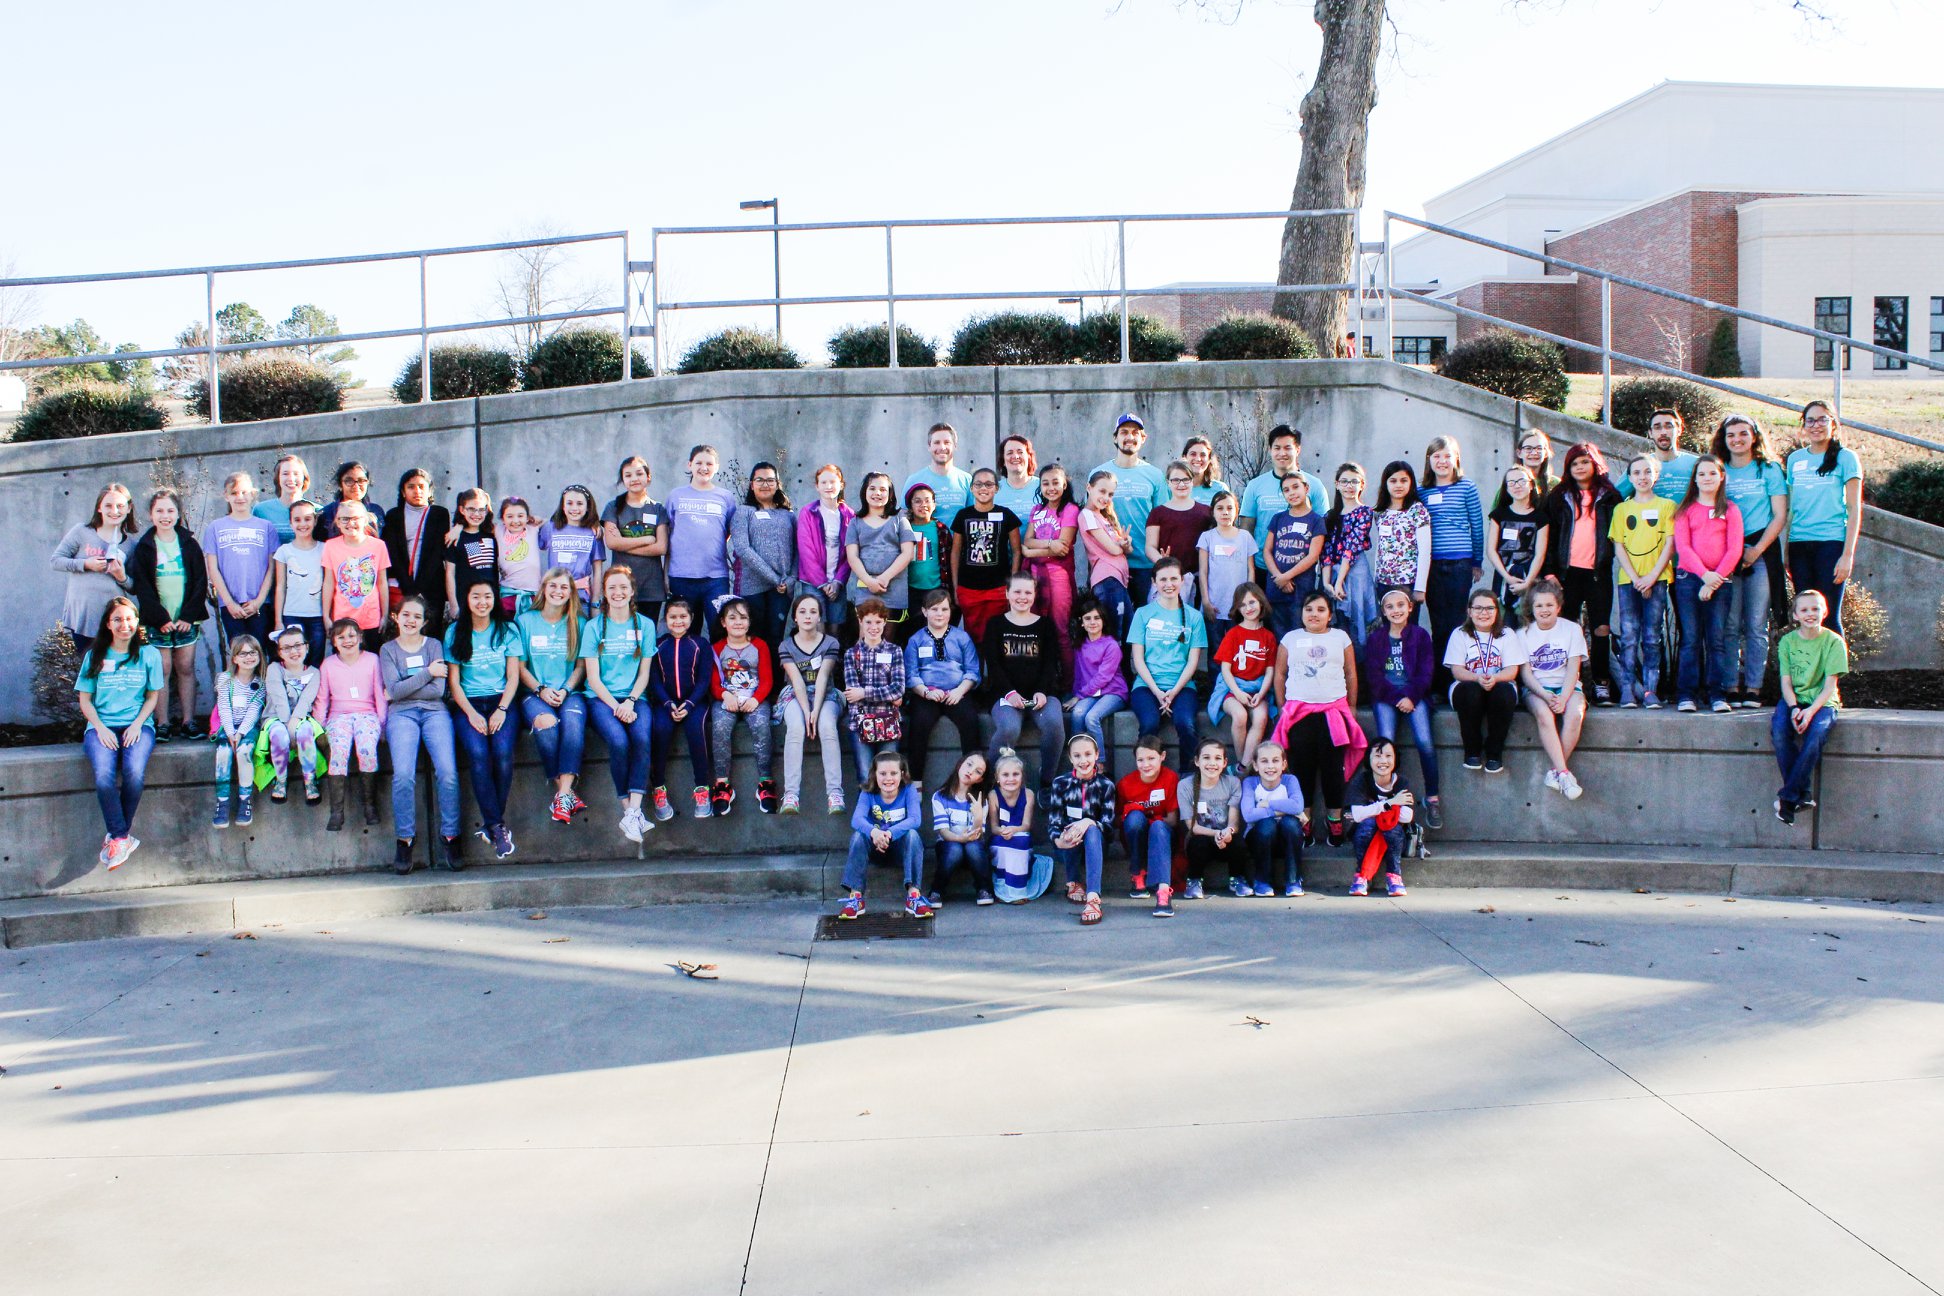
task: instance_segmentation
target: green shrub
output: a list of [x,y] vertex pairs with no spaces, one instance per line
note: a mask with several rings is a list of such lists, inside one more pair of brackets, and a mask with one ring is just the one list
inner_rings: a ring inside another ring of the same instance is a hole
[[[617,382],[622,379],[623,359],[621,336],[613,330],[591,327],[563,330],[542,339],[531,348],[523,363],[522,386],[528,391]],[[636,378],[650,376],[650,367],[640,351],[630,347],[632,372]]]
[[1657,409],[1674,409],[1681,414],[1684,426],[1680,442],[1683,449],[1697,453],[1705,452],[1711,442],[1715,427],[1725,408],[1725,403],[1716,392],[1702,385],[1669,376],[1651,375],[1623,380],[1615,385],[1612,397],[1611,425],[1617,429],[1643,436],[1647,434],[1652,412]]
[[[220,372],[220,415],[225,424],[333,412],[343,409],[342,381],[326,366],[286,356],[267,356],[236,361]],[[191,387],[189,408],[207,419],[210,405],[207,378],[198,379]]]
[[72,634],[65,625],[57,624],[43,632],[32,651],[33,662],[30,686],[36,712],[47,722],[59,725],[79,736],[84,721],[75,688],[80,660]]
[[[827,344],[833,368],[887,368],[889,364],[888,326],[880,324],[845,326],[832,335]],[[898,359],[900,367],[922,368],[936,366],[938,361],[936,343],[901,323],[898,327]]]
[[741,326],[723,330],[700,340],[687,351],[676,367],[676,372],[683,374],[731,370],[800,369],[804,366],[800,356],[773,332]]
[[[1187,349],[1185,338],[1180,332],[1152,315],[1129,313],[1129,359],[1134,362],[1172,362],[1180,359]],[[1075,329],[1076,355],[1082,362],[1100,364],[1118,363],[1120,356],[1120,314],[1117,309],[1087,316]]]
[[1944,459],[1908,460],[1881,478],[1869,493],[1869,502],[1881,508],[1938,526],[1944,526]]
[[165,427],[169,417],[150,395],[120,384],[86,381],[62,386],[30,404],[17,422],[11,439],[17,442],[53,440],[134,431],[155,431]]
[[1878,656],[1889,644],[1889,615],[1871,590],[1853,578],[1844,587],[1842,612],[1843,634],[1853,669]]
[[1450,348],[1436,370],[1445,377],[1552,410],[1564,410],[1569,392],[1563,347],[1507,329],[1492,329]]
[[[436,401],[511,393],[518,385],[517,364],[513,356],[502,350],[475,344],[455,344],[431,347],[432,399]],[[418,403],[422,392],[422,364],[420,355],[412,355],[392,385],[393,396],[401,403]]]
[[1229,313],[1203,335],[1194,348],[1198,359],[1204,361],[1298,359],[1316,358],[1319,354],[1314,342],[1306,332],[1292,322],[1264,314]]
[[1713,331],[1703,369],[1703,375],[1714,378],[1738,378],[1742,376],[1736,320],[1732,317],[1722,317]]
[[1075,356],[1074,326],[1061,315],[1048,312],[1003,312],[969,319],[955,334],[949,353],[949,363],[954,366],[1009,365],[1048,365],[1069,363]]

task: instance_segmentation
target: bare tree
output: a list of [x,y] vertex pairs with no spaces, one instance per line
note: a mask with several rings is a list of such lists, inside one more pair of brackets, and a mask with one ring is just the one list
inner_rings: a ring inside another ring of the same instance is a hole
[[1690,361],[1693,341],[1692,332],[1686,323],[1676,317],[1656,314],[1649,317],[1651,323],[1662,340],[1662,362],[1672,367],[1685,371],[1691,371]]
[[1115,230],[1096,227],[1091,233],[1086,247],[1077,260],[1078,285],[1084,290],[1081,299],[1081,313],[1086,314],[1088,297],[1097,291],[1101,299],[1101,309],[1105,309],[1109,299],[1117,299],[1120,280],[1120,260],[1119,247]]
[[[543,245],[511,250],[502,254],[502,267],[495,284],[493,302],[503,317],[516,318],[588,309],[603,303],[609,295],[603,287],[588,282],[574,271],[568,249],[559,245]],[[505,334],[512,348],[521,356],[561,325],[530,323],[508,327]],[[512,235],[513,240],[559,236],[561,231],[551,226],[536,226]]]
[[[38,291],[32,288],[0,287],[0,362],[29,358],[29,334],[40,314],[41,304]],[[10,254],[0,260],[0,281],[18,276],[17,258]]]

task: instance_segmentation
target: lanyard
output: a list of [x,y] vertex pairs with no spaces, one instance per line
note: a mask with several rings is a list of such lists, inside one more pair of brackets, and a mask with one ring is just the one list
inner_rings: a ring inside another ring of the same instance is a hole
[[423,532],[430,505],[421,510],[419,520],[408,548],[408,576],[416,576]]

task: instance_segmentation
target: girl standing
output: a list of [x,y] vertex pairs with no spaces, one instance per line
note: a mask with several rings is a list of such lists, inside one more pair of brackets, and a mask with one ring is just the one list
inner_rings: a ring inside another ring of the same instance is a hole
[[1553,474],[1552,464],[1553,452],[1549,436],[1542,431],[1530,430],[1521,435],[1517,449],[1517,464],[1526,469],[1532,481],[1535,506],[1543,509],[1547,498],[1558,479]]
[[1219,676],[1212,692],[1209,714],[1212,723],[1227,715],[1237,760],[1236,773],[1253,764],[1255,750],[1267,733],[1271,714],[1272,692],[1268,685],[1270,669],[1275,660],[1277,639],[1265,623],[1266,600],[1258,586],[1247,582],[1236,590],[1230,618],[1233,623],[1213,656]]
[[[847,897],[837,916],[842,919],[857,919],[865,913],[864,890],[870,865],[875,862],[901,865],[906,892],[906,914],[913,919],[931,918],[932,907],[920,890],[923,862],[921,829],[922,816],[918,793],[911,785],[901,756],[893,750],[876,754],[867,773],[867,785],[852,816],[852,833],[843,876]],[[860,607],[860,619],[866,615]]]
[[993,904],[992,869],[986,838],[988,810],[986,789],[987,762],[984,755],[975,751],[965,755],[945,783],[930,799],[937,857],[928,901],[935,910],[943,904],[943,893],[953,873],[963,866],[973,874],[979,906]]
[[1483,575],[1485,525],[1481,501],[1475,485],[1462,473],[1460,446],[1454,437],[1435,437],[1427,447],[1420,486],[1422,498],[1432,522],[1432,554],[1426,600],[1434,643],[1446,640],[1464,619],[1467,593]]
[[731,547],[735,557],[735,591],[750,608],[753,633],[773,644],[790,632],[788,613],[797,567],[795,512],[781,484],[780,471],[772,462],[761,461],[752,468],[745,499],[731,519]]
[[1847,645],[1840,635],[1822,626],[1828,603],[1820,591],[1812,588],[1801,591],[1794,601],[1795,628],[1783,636],[1777,647],[1782,696],[1772,718],[1771,737],[1783,780],[1774,808],[1779,821],[1791,827],[1800,809],[1815,806],[1813,779],[1840,705],[1838,680],[1849,668]]
[[1522,605],[1527,594],[1544,569],[1548,530],[1545,516],[1539,510],[1539,497],[1531,471],[1516,465],[1505,473],[1496,502],[1487,520],[1485,552],[1493,574],[1492,587],[1508,605]]
[[795,630],[780,643],[778,653],[786,692],[780,705],[785,729],[783,814],[799,814],[802,773],[806,739],[815,739],[820,745],[829,814],[839,814],[845,810],[841,754],[840,703],[833,682],[843,650],[836,639],[824,631],[821,598],[812,592],[797,595],[790,615]]
[[1385,873],[1387,896],[1398,897],[1407,894],[1401,872],[1401,854],[1406,831],[1415,814],[1415,797],[1400,775],[1396,746],[1387,739],[1380,738],[1372,744],[1350,792],[1350,813],[1356,825],[1352,841],[1360,866],[1349,890],[1351,896],[1367,896],[1369,882],[1380,869]]
[[1326,517],[1323,586],[1337,603],[1340,617],[1360,650],[1378,617],[1376,586],[1370,563],[1371,533],[1375,512],[1362,501],[1366,479],[1360,464],[1349,461],[1339,466],[1335,480],[1336,491],[1332,508]]
[[123,560],[136,533],[132,517],[132,497],[125,486],[113,482],[100,491],[89,520],[72,528],[57,546],[52,558],[53,570],[67,574],[61,621],[73,637],[77,659],[86,656],[109,601],[127,594],[132,586]]
[[1816,589],[1826,596],[1829,624],[1839,637],[1843,633],[1842,608],[1844,590],[1853,569],[1862,518],[1862,486],[1860,464],[1854,452],[1841,445],[1839,421],[1828,404],[1817,399],[1804,406],[1801,420],[1808,444],[1788,454],[1784,467],[1788,485],[1787,561],[1791,580],[1797,590]]
[[1296,624],[1304,594],[1316,588],[1325,537],[1326,515],[1319,515],[1312,505],[1306,477],[1294,472],[1280,482],[1286,507],[1267,522],[1263,538],[1262,554],[1267,580],[1263,586],[1269,602],[1270,624],[1279,633],[1287,633]]
[[325,584],[323,609],[327,625],[348,618],[358,627],[370,651],[377,649],[388,601],[387,577],[390,561],[389,550],[370,536],[363,504],[355,501],[343,503],[336,515],[338,534],[324,543],[322,556]]
[[874,752],[902,737],[901,708],[905,685],[902,652],[885,637],[889,611],[882,602],[872,597],[855,606],[860,639],[845,653],[843,674],[846,721],[861,782],[868,786],[872,777]]
[[[713,812],[706,777],[710,766],[707,731],[708,699],[713,678],[713,660],[695,624],[697,618],[687,599],[670,599],[664,613],[666,634],[653,642],[653,654],[649,674],[649,696],[652,703],[650,771],[654,817],[663,822],[675,817],[666,786],[666,771],[676,729],[680,728],[686,737],[693,784],[694,818],[710,818]],[[611,598],[615,573],[611,569],[607,578]]]
[[360,506],[361,526],[371,538],[378,538],[385,518],[384,509],[367,499],[370,483],[369,469],[360,461],[348,461],[339,465],[334,475],[336,497],[321,511],[320,522],[327,534],[340,534],[337,523],[338,513],[348,504],[355,503]]
[[109,599],[79,666],[76,686],[78,704],[86,722],[82,745],[91,767],[95,791],[107,831],[97,861],[110,870],[119,868],[140,844],[131,834],[132,821],[143,793],[146,767],[156,739],[152,719],[165,694],[166,676],[161,653],[145,643],[139,611],[132,600],[120,596]]
[[[180,523],[180,500],[175,491],[165,488],[154,492],[149,503],[150,529],[137,540],[127,561],[127,572],[149,642],[159,651],[168,685],[157,713],[156,742],[167,742],[176,737],[190,738],[196,689],[194,650],[209,610],[207,595],[209,584],[203,553],[193,534]],[[177,721],[170,724],[167,695],[171,686],[177,702]]]
[[1434,830],[1442,827],[1438,770],[1430,702],[1435,674],[1436,652],[1428,633],[1416,623],[1416,605],[1403,590],[1388,591],[1381,605],[1384,628],[1366,642],[1363,660],[1364,678],[1368,681],[1376,730],[1381,737],[1395,742],[1402,721],[1409,724],[1426,790],[1426,826]]
[[1376,593],[1379,599],[1391,589],[1402,589],[1419,605],[1425,601],[1431,556],[1432,526],[1430,514],[1418,497],[1415,473],[1407,462],[1399,460],[1386,464],[1372,523],[1371,550]]
[[850,571],[846,555],[846,540],[855,515],[842,499],[845,481],[842,471],[834,464],[819,466],[813,479],[818,498],[798,512],[796,533],[798,584],[799,592],[814,592],[820,597],[825,625],[835,628],[845,621],[845,587]]
[[1184,571],[1182,598],[1189,604],[1198,604],[1194,575],[1199,569],[1199,540],[1214,524],[1212,508],[1195,500],[1193,493],[1194,475],[1183,460],[1175,460],[1166,465],[1165,476],[1170,495],[1150,512],[1146,521],[1146,551],[1152,560],[1171,555],[1181,563]]
[[1091,590],[1107,621],[1107,633],[1118,639],[1129,624],[1133,610],[1129,593],[1131,534],[1120,522],[1112,501],[1118,484],[1113,473],[1104,469],[1095,471],[1088,479],[1088,504],[1079,517],[1078,530],[1086,550]]
[[1342,812],[1346,782],[1360,760],[1367,742],[1351,708],[1358,689],[1355,649],[1347,633],[1332,626],[1332,608],[1327,595],[1314,590],[1302,601],[1300,626],[1282,637],[1278,647],[1275,670],[1276,700],[1281,710],[1273,739],[1289,753],[1296,780],[1307,791],[1314,784],[1325,809],[1329,844],[1340,845],[1344,835]]
[[269,521],[277,530],[279,544],[289,543],[295,534],[290,521],[291,512],[297,502],[306,499],[312,481],[304,460],[298,455],[286,453],[278,457],[273,468],[273,479],[276,489],[275,498],[257,501],[252,510],[254,516]]
[[1074,546],[1078,534],[1079,510],[1073,499],[1070,484],[1061,464],[1047,464],[1039,473],[1038,499],[1029,512],[1020,542],[1038,593],[1034,609],[1050,619],[1057,633],[1063,678],[1071,675],[1073,660],[1071,625],[1074,594]]
[[1470,599],[1467,624],[1453,632],[1443,659],[1453,678],[1448,698],[1460,721],[1465,769],[1502,773],[1504,746],[1519,699],[1514,682],[1525,659],[1518,637],[1505,626],[1503,607],[1489,590],[1477,590]]
[[730,492],[715,483],[720,459],[713,445],[692,446],[688,462],[690,484],[672,490],[666,502],[671,526],[668,553],[668,583],[671,594],[687,598],[703,618],[707,633],[713,635],[718,623],[718,603],[731,592],[728,534],[737,506]]
[[751,610],[745,601],[732,597],[719,614],[725,636],[714,644],[715,676],[711,745],[714,756],[715,781],[711,799],[716,815],[728,815],[736,796],[730,779],[735,725],[740,717],[750,731],[753,756],[758,775],[757,796],[759,810],[765,814],[777,813],[777,796],[771,773],[771,708],[769,700],[773,686],[770,645],[751,635]]
[[252,476],[246,472],[231,473],[224,481],[224,496],[228,509],[227,515],[210,523],[204,530],[212,592],[216,598],[221,641],[225,643],[244,634],[264,642],[270,618],[266,610],[274,587],[274,553],[279,546],[275,525],[250,513],[257,495]]
[[905,573],[915,554],[916,538],[908,522],[896,508],[893,480],[882,472],[866,473],[860,491],[861,511],[851,520],[844,548],[850,575],[845,594],[853,604],[874,597],[887,606],[890,634],[898,641],[907,619],[909,599]]
[[[452,528],[452,518],[446,507],[431,502],[433,490],[431,473],[423,467],[408,468],[399,479],[394,510],[387,512],[378,533],[388,559],[389,604],[394,611],[407,595],[419,594],[428,610],[426,633],[436,638],[445,618],[445,539]],[[319,536],[328,539],[332,532],[320,529]]]
[[1741,556],[1730,586],[1731,609],[1726,647],[1730,702],[1739,709],[1756,709],[1768,658],[1770,612],[1776,598],[1782,591],[1782,547],[1779,541],[1788,524],[1788,479],[1770,451],[1763,429],[1751,419],[1731,414],[1718,428],[1712,446],[1713,455],[1726,465],[1725,491],[1740,511],[1745,531]]
[[517,666],[526,693],[520,700],[520,718],[533,737],[545,774],[555,788],[549,812],[553,822],[567,824],[585,805],[574,788],[581,769],[587,722],[587,697],[581,690],[587,667],[581,659],[582,627],[581,604],[572,570],[564,566],[551,568],[540,578],[537,604],[514,619],[523,650]]
[[1568,766],[1579,740],[1586,709],[1580,674],[1586,655],[1585,637],[1577,623],[1560,619],[1561,593],[1556,582],[1545,579],[1532,588],[1532,621],[1518,632],[1526,660],[1520,671],[1528,708],[1532,712],[1542,745],[1551,763],[1544,784],[1574,801],[1583,793],[1580,785]]
[[308,636],[295,625],[286,627],[274,640],[279,657],[267,670],[265,718],[260,731],[255,754],[259,771],[257,782],[261,787],[266,766],[270,775],[270,800],[281,805],[286,799],[292,751],[296,753],[305,804],[315,805],[323,798],[318,786],[318,741],[325,736],[323,726],[313,714],[321,691],[321,672],[308,659]]
[[1116,788],[1112,779],[1099,765],[1100,746],[1090,733],[1077,733],[1068,742],[1069,771],[1055,778],[1048,805],[1050,841],[1065,863],[1067,900],[1083,906],[1078,920],[1084,925],[1098,924],[1102,916],[1101,896],[1105,833],[1115,817]]
[[584,612],[591,608],[601,587],[601,572],[608,559],[607,548],[601,537],[595,499],[590,489],[583,485],[570,485],[562,492],[553,515],[540,529],[539,543],[547,569],[564,568],[569,574]]
[[468,595],[471,588],[482,584],[491,590],[496,606],[499,600],[499,547],[495,536],[489,493],[475,486],[461,492],[457,498],[458,526],[448,535],[444,558],[448,618],[457,621],[470,605]]
[[1583,612],[1589,628],[1589,663],[1595,704],[1611,706],[1613,699],[1609,684],[1610,626],[1613,597],[1613,543],[1610,536],[1614,508],[1621,502],[1598,448],[1585,441],[1569,446],[1564,458],[1561,480],[1547,496],[1545,508],[1549,550],[1543,565],[1561,583],[1564,599],[1561,615],[1571,621],[1580,622]]
[[232,774],[237,802],[235,822],[243,827],[252,824],[256,741],[264,713],[263,654],[260,643],[252,636],[243,633],[231,640],[227,669],[218,677],[213,691],[212,740],[215,747],[215,783],[216,799],[212,827],[225,829],[231,821]]
[[1675,599],[1680,634],[1677,711],[1694,712],[1703,689],[1712,712],[1730,712],[1727,693],[1731,683],[1726,640],[1732,611],[1732,578],[1742,556],[1744,530],[1740,509],[1727,497],[1723,464],[1711,455],[1698,456],[1674,526],[1676,558]]
[[294,538],[278,547],[274,554],[275,578],[273,622],[275,636],[280,638],[284,629],[295,629],[301,636],[306,648],[305,660],[315,666],[323,661],[324,649],[324,545],[315,538],[316,508],[308,501],[298,500],[291,508],[288,521]]
[[1172,853],[1173,827],[1178,820],[1178,775],[1165,766],[1161,740],[1151,733],[1138,738],[1135,748],[1135,770],[1120,780],[1118,791],[1121,833],[1130,864],[1130,899],[1155,898],[1155,917],[1172,917]]
[[1197,752],[1194,771],[1179,781],[1178,810],[1187,830],[1185,851],[1187,876],[1182,898],[1190,900],[1205,899],[1204,878],[1211,865],[1219,865],[1228,874],[1231,892],[1248,871],[1240,811],[1241,785],[1236,776],[1228,771],[1228,751],[1218,739],[1204,739]]
[[543,568],[544,554],[536,533],[532,529],[532,519],[528,503],[520,496],[507,496],[500,505],[497,561],[503,614],[510,619],[532,606],[539,591],[539,583]]
[[[329,809],[327,831],[340,831],[345,824],[347,799],[353,811],[362,806],[366,825],[379,823],[376,782],[366,783],[377,771],[377,747],[388,707],[375,654],[363,651],[362,633],[357,623],[345,617],[332,624],[330,638],[336,652],[321,665],[316,715],[325,728],[329,752],[327,769]],[[358,772],[351,771],[351,760],[355,751]]]
[[[665,708],[644,704],[660,654],[653,622],[636,610],[637,594],[628,571],[618,566],[605,573],[602,608],[579,637],[578,656],[582,659],[589,717],[608,748],[612,782],[621,807],[620,830],[629,841],[639,843],[653,827],[641,809],[657,749],[656,728]],[[695,721],[688,726],[700,816],[709,807],[701,784],[707,743],[698,736],[706,709],[698,695],[679,719]],[[698,639],[694,640],[695,656],[688,664],[690,673],[711,678]],[[689,619],[687,601],[677,598],[669,603],[671,614],[679,607],[686,632]],[[670,615],[669,634],[675,636],[676,615]]]
[[1105,719],[1128,706],[1128,687],[1122,671],[1123,652],[1119,640],[1106,632],[1106,617],[1100,605],[1090,596],[1083,598],[1076,609],[1075,623],[1079,642],[1075,655],[1073,696],[1066,705],[1071,712],[1071,732],[1087,734],[1093,738],[1096,762],[1109,748],[1104,731]]
[[1674,503],[1653,490],[1661,468],[1658,457],[1645,453],[1633,459],[1627,471],[1632,494],[1614,508],[1608,529],[1616,564],[1613,648],[1616,690],[1621,708],[1660,709],[1662,630],[1672,578]]
[[913,562],[906,572],[908,591],[912,602],[922,608],[925,594],[942,587],[946,565],[940,556],[949,552],[949,534],[934,516],[936,497],[932,487],[923,483],[913,483],[907,487],[904,497],[907,517],[915,538]]
[[1302,789],[1295,779],[1286,776],[1286,753],[1280,745],[1270,740],[1256,747],[1255,772],[1242,782],[1240,809],[1253,868],[1252,881],[1231,878],[1230,892],[1236,897],[1273,897],[1279,885],[1284,897],[1296,898],[1304,894],[1300,863],[1308,823]]
[[1235,602],[1241,586],[1253,583],[1257,544],[1255,536],[1238,525],[1239,503],[1232,493],[1223,490],[1216,495],[1211,506],[1215,526],[1198,538],[1199,586],[1203,593],[1202,611],[1210,623],[1209,632],[1212,643],[1220,644],[1232,628]]
[[397,846],[393,870],[404,875],[412,872],[416,831],[416,783],[419,748],[423,747],[432,764],[445,867],[456,872],[464,867],[460,829],[459,785],[452,718],[443,703],[451,671],[440,642],[425,635],[431,603],[423,593],[406,594],[394,615],[398,634],[379,651],[380,680],[387,700],[385,732],[392,765],[391,798]]
[[[468,761],[472,794],[483,821],[479,834],[502,860],[514,854],[515,844],[504,818],[513,775],[518,726],[512,720],[511,705],[521,682],[516,664],[524,651],[520,635],[503,613],[493,585],[482,580],[468,587],[464,614],[445,632],[445,656],[459,668],[448,676],[450,699],[459,716],[454,725]],[[339,746],[334,733],[332,741],[334,763]]]
[[629,569],[635,592],[636,611],[653,621],[659,617],[667,594],[665,563],[668,550],[670,523],[663,505],[648,496],[652,475],[646,460],[636,454],[623,459],[616,477],[621,491],[601,513],[602,541],[616,564]]

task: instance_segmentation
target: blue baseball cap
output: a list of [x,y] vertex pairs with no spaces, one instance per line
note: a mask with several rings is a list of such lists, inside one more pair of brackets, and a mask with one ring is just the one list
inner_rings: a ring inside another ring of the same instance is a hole
[[1116,424],[1116,432],[1122,427],[1130,424],[1145,430],[1145,422],[1131,411],[1120,416]]

